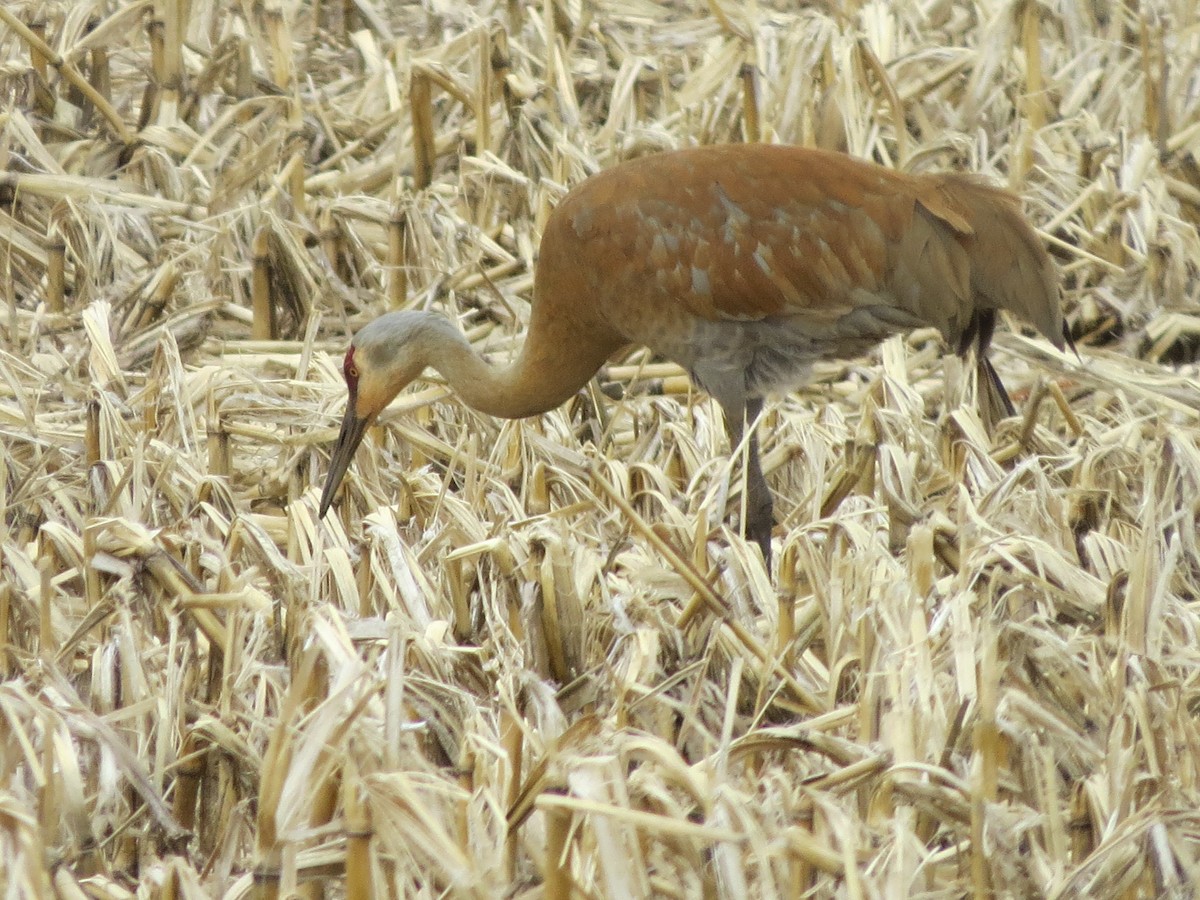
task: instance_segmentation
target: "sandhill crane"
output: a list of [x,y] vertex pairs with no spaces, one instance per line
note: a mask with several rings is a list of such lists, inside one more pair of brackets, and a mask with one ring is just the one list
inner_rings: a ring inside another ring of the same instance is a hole
[[[722,406],[731,445],[741,444],[746,423],[758,418],[764,396],[802,384],[814,359],[857,356],[893,333],[934,325],[960,355],[975,349],[981,379],[1008,402],[986,354],[999,309],[1026,320],[1059,349],[1069,339],[1064,328],[1055,268],[1014,195],[967,174],[906,174],[836,153],[788,146],[745,144],[696,148],[637,158],[590,177],[571,191],[554,210],[542,235],[527,337],[514,362],[501,368],[482,360],[451,321],[428,311],[396,311],[372,321],[355,335],[343,362],[349,401],[319,506],[324,517],[368,425],[406,385],[434,367],[468,406],[498,417],[519,418],[551,410],[576,393],[618,349],[641,344],[682,366]],[[769,566],[771,550],[772,502],[753,433],[748,441],[745,537],[758,543]]]

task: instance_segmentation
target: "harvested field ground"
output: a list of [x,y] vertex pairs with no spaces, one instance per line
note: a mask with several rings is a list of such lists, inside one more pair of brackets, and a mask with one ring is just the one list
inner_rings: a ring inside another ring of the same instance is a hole
[[[4,897],[1195,897],[1200,881],[1200,6],[1192,0],[1148,2],[552,0],[536,3],[220,3],[213,0],[8,0],[0,6],[0,875]],[[741,490],[717,407],[672,367],[639,350],[611,362],[591,389],[538,419],[507,422],[472,413],[432,376],[401,395],[361,448],[334,514],[318,522],[315,506],[346,397],[340,368],[349,333],[395,306],[443,310],[493,359],[505,359],[523,338],[540,229],[567,187],[625,158],[668,148],[750,139],[831,147],[909,170],[972,169],[1014,188],[1057,260],[1077,357],[1003,326],[993,356],[1019,414],[985,428],[969,372],[929,330],[889,341],[873,357],[820,366],[810,387],[768,404],[761,437],[777,512],[775,577],[736,532]]]

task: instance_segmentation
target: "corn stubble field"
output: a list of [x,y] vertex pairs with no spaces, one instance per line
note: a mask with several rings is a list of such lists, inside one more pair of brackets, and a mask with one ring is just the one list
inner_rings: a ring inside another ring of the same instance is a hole
[[[0,6],[0,261],[4,265],[0,361],[0,879],[7,897],[239,896],[1190,897],[1200,884],[1200,545],[1199,239],[1200,9],[1192,2],[641,2],[262,4],[20,1]],[[569,185],[625,158],[677,146],[751,139],[819,145],[911,169],[968,168],[1012,186],[1056,257],[1079,358],[1003,328],[994,357],[1020,413],[985,428],[966,369],[927,331],[887,343],[872,358],[820,366],[812,386],[767,406],[763,462],[777,497],[776,576],[736,534],[740,489],[718,409],[675,369],[639,350],[611,362],[592,389],[545,417],[509,423],[473,414],[432,378],[402,395],[363,445],[336,512],[319,523],[315,503],[345,399],[340,366],[349,333],[389,307],[437,308],[460,322],[478,349],[504,360],[523,337],[540,228]]]

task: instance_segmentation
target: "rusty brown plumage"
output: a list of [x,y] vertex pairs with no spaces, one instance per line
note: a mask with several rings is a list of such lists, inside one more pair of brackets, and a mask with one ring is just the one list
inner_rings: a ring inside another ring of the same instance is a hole
[[[555,407],[576,392],[616,350],[639,343],[681,364],[722,406],[732,441],[738,442],[767,395],[802,383],[814,359],[857,355],[891,334],[921,326],[935,326],[959,354],[975,348],[986,380],[1002,392],[986,354],[997,311],[1006,310],[1027,321],[1059,348],[1065,340],[1055,267],[1012,194],[965,174],[910,175],[834,153],[802,148],[749,144],[700,148],[640,158],[598,174],[573,189],[554,211],[542,235],[528,335],[517,359],[504,369],[490,366],[474,353],[456,328],[435,314],[412,312],[388,313],[355,336],[346,363],[351,399],[320,504],[324,516],[367,423],[428,365],[439,370],[467,404],[504,417],[529,416]],[[746,533],[770,558],[771,499],[750,435]]]

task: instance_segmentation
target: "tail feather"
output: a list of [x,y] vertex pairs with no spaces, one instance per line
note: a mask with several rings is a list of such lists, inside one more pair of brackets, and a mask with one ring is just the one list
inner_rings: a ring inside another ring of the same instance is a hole
[[1074,344],[1063,317],[1056,269],[1040,237],[1021,213],[1019,200],[1008,192],[970,177],[947,175],[940,187],[971,225],[971,231],[960,238],[970,258],[970,292],[973,308],[955,347],[961,356],[974,347],[980,405],[985,417],[1016,415],[1014,404],[987,354],[999,309],[1009,311],[1032,325],[1057,347],[1074,349]]
[[1064,347],[1063,322],[1057,272],[1041,239],[1021,213],[1017,199],[1007,192],[974,182],[965,182],[968,186],[959,199],[970,208],[975,231],[970,244],[972,294],[988,306],[1009,311],[1033,325],[1056,347]]
[[1018,197],[971,175],[949,173],[936,177],[918,199],[917,214],[912,218],[897,252],[897,285],[909,311],[940,329],[961,354],[972,345],[986,351],[997,311],[1005,310],[1032,325],[1059,349],[1070,343],[1064,332],[1057,271],[1039,235],[1022,214]]

